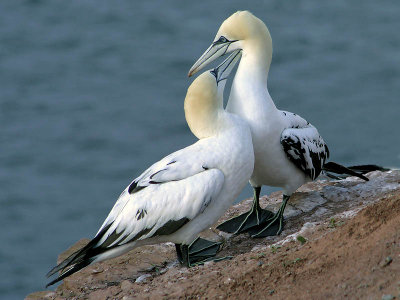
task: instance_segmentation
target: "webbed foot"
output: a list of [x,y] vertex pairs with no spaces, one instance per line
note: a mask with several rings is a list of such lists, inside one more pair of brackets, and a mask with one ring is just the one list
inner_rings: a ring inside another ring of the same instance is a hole
[[232,218],[217,226],[217,229],[225,232],[230,233],[237,234],[245,232],[252,228],[264,223],[274,215],[271,211],[266,210],[259,208],[252,208],[251,210],[238,216]]
[[215,242],[206,240],[201,238],[197,238],[196,240],[189,245],[175,244],[178,258],[178,260],[183,266],[190,267],[202,264],[207,261],[216,259],[215,257],[220,248],[222,244],[221,242]]
[[259,204],[259,198],[261,187],[254,187],[254,199],[252,207],[249,211],[238,216],[232,218],[217,226],[217,229],[226,232],[236,234],[242,233],[247,231],[252,228],[264,223],[275,215],[270,211],[262,209]]
[[268,219],[263,223],[258,226],[254,227],[249,230],[248,230],[252,238],[260,238],[268,236],[272,236],[279,235],[282,231],[284,227],[284,219],[283,215],[287,202],[290,197],[291,196],[283,195],[283,200],[282,204],[277,213],[275,213],[272,217]]

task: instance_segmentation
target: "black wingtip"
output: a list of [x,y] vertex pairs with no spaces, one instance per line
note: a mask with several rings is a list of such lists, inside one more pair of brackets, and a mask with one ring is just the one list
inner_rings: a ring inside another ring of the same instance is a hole
[[[64,271],[56,278],[50,282],[46,284],[46,288],[56,283],[78,271],[84,267],[88,265],[88,264],[83,265],[83,263],[81,263],[79,264],[74,266],[65,272]],[[48,272],[46,276],[49,277],[56,273],[58,270],[59,272],[58,266],[55,266],[49,273]]]
[[73,266],[68,270],[66,272],[62,272],[59,276],[47,284],[46,287],[47,288],[52,285],[75,273],[79,271],[90,264],[91,262],[91,260],[86,260],[88,261],[84,261]]
[[45,288],[47,288],[52,285],[53,285],[58,282],[62,280],[62,279],[66,277],[67,276],[63,276],[61,275],[59,276],[53,280],[46,284]]
[[58,271],[57,268],[59,266],[56,266],[52,268],[46,275],[47,278],[51,277],[53,275]]
[[112,224],[108,224],[87,244],[80,249],[76,251],[69,256],[56,266],[49,271],[46,276],[49,277],[55,274],[60,271],[61,273],[57,278],[47,284],[46,287],[50,286],[67,277],[87,266],[92,263],[95,257],[100,254],[106,252],[109,248],[100,247],[96,245],[101,239],[110,227]]
[[362,174],[363,174],[374,171],[379,171],[384,172],[392,170],[389,168],[387,168],[373,164],[368,164],[366,165],[357,165],[348,167],[348,169],[350,169],[354,171],[359,172]]
[[47,284],[46,285],[45,287],[46,289],[50,286],[60,281],[62,279],[57,279],[59,278],[56,279],[52,281]]
[[369,181],[369,179],[365,176],[362,174],[356,172],[344,166],[334,162],[329,162],[324,164],[323,169],[324,171],[331,172],[339,174],[344,174],[358,177],[366,181]]
[[58,264],[49,271],[46,275],[47,279],[48,278],[52,276],[57,273],[57,272],[62,271],[74,263],[80,255],[84,254],[90,247],[91,249],[91,243],[90,241],[87,245],[78,250],[74,252],[60,263]]

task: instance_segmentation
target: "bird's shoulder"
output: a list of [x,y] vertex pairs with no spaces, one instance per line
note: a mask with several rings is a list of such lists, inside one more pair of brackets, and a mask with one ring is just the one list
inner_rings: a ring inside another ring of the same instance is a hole
[[297,114],[290,112],[281,110],[279,112],[284,121],[286,129],[287,128],[302,128],[308,126],[312,126],[309,122],[302,117]]
[[127,192],[131,194],[152,184],[159,184],[174,181],[181,180],[194,175],[210,168],[209,164],[211,153],[212,155],[211,149],[207,149],[206,145],[199,142],[177,151],[165,157],[152,165],[130,183],[130,184],[127,188]]

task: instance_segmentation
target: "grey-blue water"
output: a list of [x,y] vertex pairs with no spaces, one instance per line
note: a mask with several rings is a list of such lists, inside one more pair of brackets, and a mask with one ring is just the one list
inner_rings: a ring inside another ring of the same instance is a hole
[[[186,90],[191,81],[186,76],[190,67],[211,42],[221,22],[237,9],[249,9],[268,24],[274,43],[274,53],[269,82],[270,92],[278,107],[301,114],[318,128],[330,148],[332,160],[346,164],[373,163],[389,166],[400,166],[399,116],[400,100],[400,6],[398,1],[280,1],[253,1],[251,5],[238,0],[222,1],[101,1],[89,0],[27,1],[5,0],[0,3],[0,299],[19,299],[30,292],[43,289],[47,281],[44,276],[56,260],[57,255],[80,238],[93,236],[120,193],[131,180],[152,163],[166,155],[195,141],[184,120],[183,103]],[[251,196],[248,188],[240,197]]]

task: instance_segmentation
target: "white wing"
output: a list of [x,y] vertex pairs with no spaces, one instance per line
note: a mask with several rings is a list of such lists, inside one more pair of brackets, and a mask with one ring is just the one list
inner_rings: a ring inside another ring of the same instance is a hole
[[107,248],[118,246],[134,241],[160,235],[169,235],[176,231],[185,224],[203,212],[210,202],[217,198],[224,182],[224,174],[217,168],[208,169],[202,159],[196,156],[196,151],[185,151],[187,148],[169,155],[153,165],[132,182],[122,193],[96,236],[99,241],[96,247]]
[[318,177],[326,160],[329,156],[329,149],[315,127],[299,116],[289,112],[282,111],[289,125],[290,126],[281,133],[281,143],[287,156],[293,163],[313,180]]

